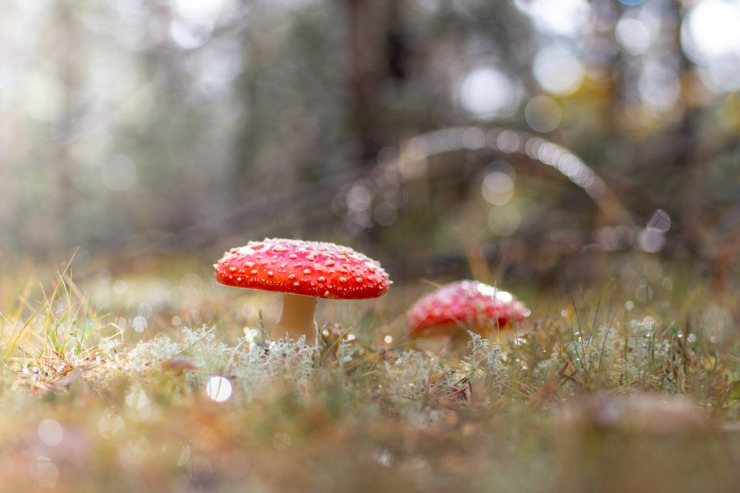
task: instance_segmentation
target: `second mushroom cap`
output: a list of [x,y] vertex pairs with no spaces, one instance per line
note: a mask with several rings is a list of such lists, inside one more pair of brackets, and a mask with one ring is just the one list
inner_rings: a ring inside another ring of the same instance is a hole
[[479,332],[494,332],[511,326],[526,319],[530,313],[523,303],[510,293],[477,281],[465,280],[445,285],[421,299],[407,312],[407,329],[412,336],[429,335],[455,335],[465,328],[474,329]]

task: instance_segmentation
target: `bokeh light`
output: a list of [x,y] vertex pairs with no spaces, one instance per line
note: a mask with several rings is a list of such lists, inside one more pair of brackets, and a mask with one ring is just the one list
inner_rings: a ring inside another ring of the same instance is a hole
[[140,389],[134,389],[126,396],[125,400],[127,416],[136,421],[146,421],[152,416],[152,404],[146,392]]
[[499,160],[490,164],[486,169],[482,185],[482,194],[486,201],[493,205],[503,205],[510,201],[514,193],[514,186],[516,178],[516,173],[513,167],[509,163]]
[[170,21],[169,33],[173,41],[180,47],[187,50],[199,48],[206,44],[212,36],[216,20],[228,4],[228,0],[171,0],[172,7],[177,16]]
[[655,111],[662,112],[667,112],[680,103],[680,89],[678,75],[674,69],[668,65],[657,63],[648,63],[644,68],[638,82],[638,89],[641,99],[647,107]]
[[498,205],[507,203],[513,195],[514,185],[513,179],[508,175],[499,171],[494,171],[486,175],[483,182],[483,195],[488,202],[492,204]]
[[646,252],[654,253],[660,251],[665,245],[665,235],[659,231],[652,229],[646,228],[639,231],[637,237],[637,244],[640,249]]
[[657,209],[650,218],[647,223],[646,228],[651,229],[658,231],[662,233],[666,233],[670,230],[672,222],[670,217],[668,213],[661,209]]
[[725,55],[737,53],[740,46],[740,6],[737,1],[721,0],[701,0],[687,13],[682,26],[682,41],[687,54],[698,63],[704,63]]
[[187,20],[192,21],[214,20],[229,4],[229,0],[171,0],[171,4],[178,15]]
[[59,469],[52,459],[47,456],[40,455],[37,459],[37,469],[36,471],[38,483],[41,488],[54,488],[57,484],[60,474]]
[[186,22],[179,19],[174,19],[170,22],[169,33],[173,41],[180,47],[187,50],[191,50],[202,47],[209,41],[213,32],[213,26],[212,22]]
[[648,221],[644,229],[640,230],[637,235],[637,244],[640,249],[647,252],[655,253],[663,249],[666,243],[666,239],[665,234],[671,229],[671,218],[665,210],[658,209],[653,214]]
[[584,75],[583,66],[573,53],[567,48],[558,45],[545,47],[539,51],[534,60],[533,73],[540,86],[548,92],[555,95],[566,96],[575,92],[581,85]]
[[107,411],[98,421],[98,431],[104,438],[113,439],[119,436],[125,429],[125,422],[123,418],[111,411]]
[[636,56],[645,53],[649,47],[652,41],[652,36],[650,30],[641,20],[633,18],[623,18],[618,21],[615,30],[615,38],[619,46],[628,53]]
[[473,70],[464,77],[460,91],[460,101],[464,109],[477,118],[487,120],[510,115],[517,109],[522,95],[522,88],[519,82],[496,68],[490,67],[482,67]]
[[528,124],[533,130],[543,133],[554,131],[560,124],[562,116],[562,112],[559,104],[551,97],[544,95],[540,95],[530,99],[525,108],[525,118]]
[[64,430],[61,424],[55,420],[49,419],[44,419],[39,424],[37,429],[39,438],[43,443],[49,446],[57,446],[62,442],[64,435]]
[[499,236],[507,237],[513,235],[518,229],[521,223],[522,217],[518,208],[510,204],[493,206],[489,211],[488,220],[489,229]]
[[547,0],[516,0],[515,3],[518,7],[531,16],[538,28],[549,34],[574,37],[580,34],[586,29],[591,11],[589,3],[584,0],[561,0],[557,1]]
[[740,88],[740,2],[727,0],[703,0],[692,7],[685,17],[681,27],[681,46],[688,57],[700,66],[700,75],[709,88],[718,92],[732,91]]

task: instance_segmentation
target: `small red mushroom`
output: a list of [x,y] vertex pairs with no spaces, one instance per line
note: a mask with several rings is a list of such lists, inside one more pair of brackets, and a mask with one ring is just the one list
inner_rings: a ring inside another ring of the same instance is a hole
[[[412,337],[435,337],[446,336],[454,339],[460,335],[467,335],[467,329],[484,335],[493,334],[498,336],[500,331],[510,329],[516,324],[524,321],[530,313],[523,303],[510,293],[477,281],[464,280],[445,285],[417,301],[407,313],[407,330]],[[517,326],[517,334],[525,333]]]
[[282,315],[275,327],[276,333],[296,339],[304,335],[308,344],[316,344],[317,326],[314,319],[316,298],[345,299],[360,299],[380,297],[386,293],[390,285],[389,276],[378,262],[349,248],[330,243],[280,239],[266,239],[260,242],[250,242],[246,245],[226,252],[219,262],[214,265],[216,281],[229,286],[279,292],[284,294]]

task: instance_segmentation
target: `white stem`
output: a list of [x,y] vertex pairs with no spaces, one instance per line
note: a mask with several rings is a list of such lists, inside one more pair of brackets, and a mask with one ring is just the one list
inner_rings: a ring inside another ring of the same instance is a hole
[[296,340],[302,336],[305,336],[307,345],[317,345],[317,325],[314,318],[315,314],[315,309],[317,301],[314,297],[290,294],[284,294],[283,303],[282,314],[274,329],[274,337],[279,338],[286,336]]

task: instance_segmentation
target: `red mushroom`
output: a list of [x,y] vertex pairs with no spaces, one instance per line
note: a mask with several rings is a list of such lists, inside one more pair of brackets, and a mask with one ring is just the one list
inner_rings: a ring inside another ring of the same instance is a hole
[[[498,336],[500,331],[509,329],[529,316],[530,312],[515,296],[510,293],[477,281],[464,280],[447,284],[419,300],[407,313],[407,330],[412,337],[428,336],[435,337],[445,336],[455,338],[462,334],[467,335],[467,330],[472,330],[484,335],[491,334]],[[517,327],[517,334],[525,333]]]
[[386,293],[390,284],[388,275],[378,262],[349,248],[329,243],[281,239],[266,239],[260,242],[250,242],[245,246],[229,250],[215,266],[215,278],[219,283],[230,286],[280,292],[284,294],[282,315],[275,327],[276,333],[293,338],[306,337],[306,343],[316,344],[317,326],[314,318],[316,298],[345,299],[360,299],[380,297]]

